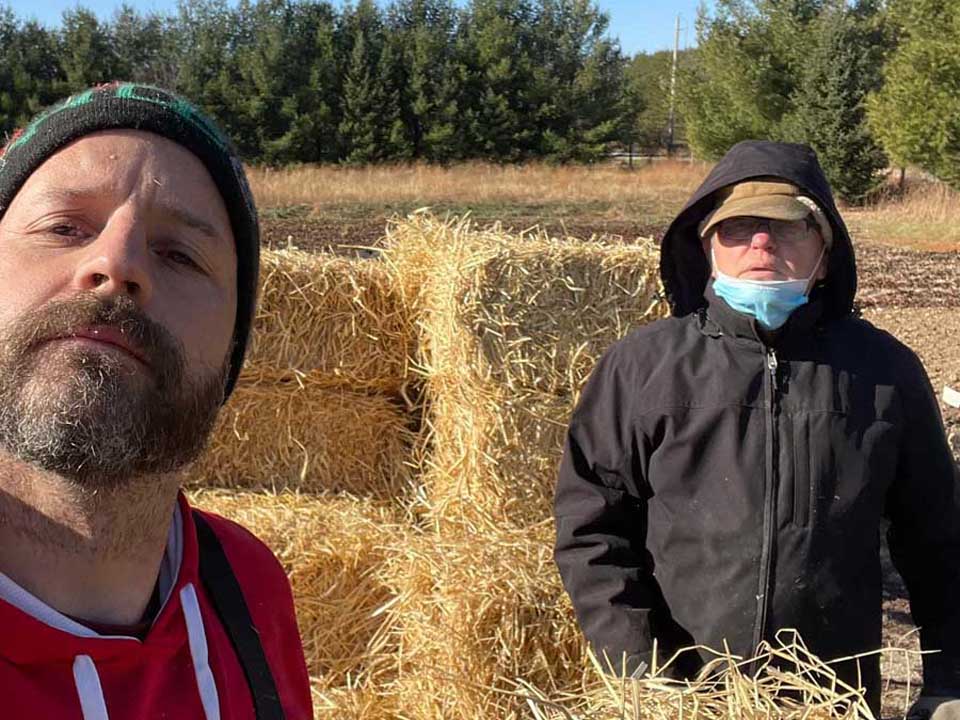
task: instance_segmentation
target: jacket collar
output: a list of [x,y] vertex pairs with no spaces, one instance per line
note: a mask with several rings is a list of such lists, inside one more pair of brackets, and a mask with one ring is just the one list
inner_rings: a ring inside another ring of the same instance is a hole
[[723,335],[752,341],[765,346],[779,347],[808,338],[823,316],[824,306],[822,300],[815,291],[807,303],[794,311],[782,327],[772,332],[764,330],[755,318],[734,309],[715,293],[711,279],[704,291],[705,304],[700,321],[701,331],[709,335]]

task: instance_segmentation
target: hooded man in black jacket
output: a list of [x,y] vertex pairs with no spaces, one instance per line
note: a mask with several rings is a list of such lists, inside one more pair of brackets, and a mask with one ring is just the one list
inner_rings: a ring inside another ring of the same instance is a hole
[[[815,154],[807,146],[753,141],[738,144],[719,162],[668,229],[662,243],[661,274],[674,316],[639,329],[612,347],[594,369],[570,425],[556,493],[556,559],[585,636],[626,675],[649,667],[655,640],[660,663],[681,649],[701,645],[747,657],[781,628],[796,629],[812,651],[827,660],[875,651],[881,646],[880,527],[884,516],[890,521],[888,538],[894,562],[906,581],[923,649],[940,651],[924,656],[924,696],[915,708],[933,711],[935,719],[960,717],[960,642],[960,474],[950,454],[936,401],[922,365],[908,348],[852,313],[857,274],[852,243]],[[879,658],[875,655],[835,665],[841,679],[855,687],[862,683],[872,709],[880,706]],[[692,649],[677,658],[674,673],[693,676],[709,656]]]

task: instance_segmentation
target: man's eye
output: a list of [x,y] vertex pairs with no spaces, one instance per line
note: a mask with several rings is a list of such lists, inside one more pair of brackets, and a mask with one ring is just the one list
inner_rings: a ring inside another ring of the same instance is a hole
[[80,231],[75,226],[66,224],[58,224],[51,227],[49,230],[52,234],[73,237],[79,235]]
[[176,264],[185,266],[197,269],[201,269],[197,262],[188,254],[177,250],[171,250],[167,252],[167,257]]

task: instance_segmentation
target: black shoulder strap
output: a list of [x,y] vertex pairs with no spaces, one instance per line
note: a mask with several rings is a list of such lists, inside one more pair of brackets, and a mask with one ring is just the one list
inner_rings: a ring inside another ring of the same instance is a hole
[[253,697],[256,720],[285,720],[276,685],[261,644],[259,634],[252,620],[239,583],[234,574],[220,542],[206,520],[197,513],[193,513],[199,543],[199,570],[201,579],[225,628],[240,661]]

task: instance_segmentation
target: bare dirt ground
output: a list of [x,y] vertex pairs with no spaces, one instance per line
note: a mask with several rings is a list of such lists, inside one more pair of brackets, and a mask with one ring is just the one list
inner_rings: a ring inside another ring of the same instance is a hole
[[[925,365],[935,393],[940,398],[945,385],[960,390],[960,253],[935,253],[915,251],[862,243],[857,249],[860,289],[858,299],[864,318],[893,334],[917,353]],[[884,645],[919,650],[919,639],[910,616],[906,588],[891,564],[884,541]],[[921,679],[919,657],[889,653],[882,658],[883,673],[887,686],[884,696],[883,717],[901,717],[910,700],[916,695]],[[945,427],[956,460],[960,464],[960,411],[941,403]]]
[[[918,354],[925,366],[938,399],[945,385],[960,390],[960,252],[928,252],[885,245],[872,240],[857,243],[859,286],[857,304],[866,319],[899,338]],[[352,255],[371,255],[384,234],[385,216],[348,219],[342,217],[326,219],[305,213],[268,214],[263,220],[263,238],[265,247],[285,247],[291,244],[306,250]],[[905,586],[890,561],[884,539],[882,556],[884,575],[884,646],[919,651],[918,635],[909,615],[909,603]],[[902,718],[921,682],[919,656],[887,652],[882,658],[883,675],[886,683],[882,713],[883,718]],[[550,233],[585,238],[595,235],[618,236],[628,241],[639,236],[660,238],[666,225],[635,223],[597,218],[545,225]],[[956,460],[960,464],[960,411],[941,404],[945,427]],[[510,218],[509,226],[518,230],[536,224],[539,218],[516,215]],[[853,227],[854,237],[863,236]]]

